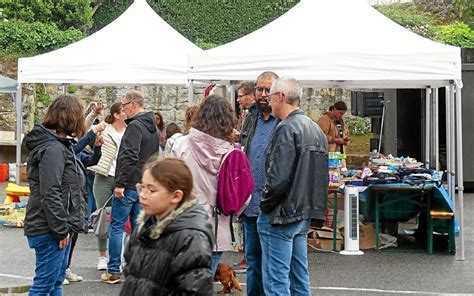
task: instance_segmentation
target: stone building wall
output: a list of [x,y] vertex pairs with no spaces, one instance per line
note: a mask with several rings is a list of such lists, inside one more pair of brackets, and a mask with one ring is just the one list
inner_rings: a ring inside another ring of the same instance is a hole
[[[119,100],[128,91],[133,89],[142,92],[145,98],[145,110],[158,110],[163,116],[165,123],[175,122],[182,127],[184,120],[184,114],[188,104],[187,86],[179,86],[144,85],[138,86],[106,86],[72,85],[67,86],[47,84],[23,84],[22,89],[23,115],[25,133],[32,129],[34,122],[39,122],[44,115],[47,107],[53,99],[64,92],[73,94],[83,99],[86,109],[92,101],[102,101],[107,107]],[[323,89],[305,88],[301,106],[309,117],[316,121],[334,102],[343,99],[350,109],[350,91],[327,88]],[[15,131],[16,116],[13,103],[10,96],[3,94],[0,98],[0,130]],[[16,78],[16,64],[0,67],[0,75]],[[200,102],[203,98],[204,86],[194,86],[195,102]],[[350,110],[346,116],[350,118]]]

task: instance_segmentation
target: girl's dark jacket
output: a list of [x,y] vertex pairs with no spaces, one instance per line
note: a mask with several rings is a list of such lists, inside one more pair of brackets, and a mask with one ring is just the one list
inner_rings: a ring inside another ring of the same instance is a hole
[[124,255],[126,263],[124,270],[126,277],[120,295],[126,296],[135,295],[139,296],[154,295],[213,295],[213,277],[210,270],[213,240],[211,226],[208,222],[207,214],[201,206],[197,204],[197,200],[192,200],[185,203],[165,217],[163,220],[157,221],[154,216],[146,216],[142,211],[137,220],[137,227],[133,233]]
[[31,132],[25,136],[24,143],[26,148],[30,151],[27,161],[27,173],[31,193],[29,197],[26,212],[24,232],[26,236],[32,236],[50,233],[59,241],[65,238],[71,232],[84,232],[87,227],[87,206],[85,196],[85,180],[84,167],[76,157],[72,149],[72,142],[68,140],[59,138],[55,132],[40,125],[36,124]]

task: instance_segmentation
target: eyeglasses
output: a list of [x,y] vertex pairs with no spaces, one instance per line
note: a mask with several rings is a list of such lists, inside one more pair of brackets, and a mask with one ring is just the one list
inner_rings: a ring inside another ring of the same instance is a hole
[[141,183],[137,183],[136,186],[136,188],[138,195],[142,195],[142,197],[149,197],[153,194],[162,193],[168,193],[168,191],[152,191],[144,187],[143,186]]
[[129,104],[133,102],[134,101],[129,101],[125,103],[123,103],[121,104],[122,108]]
[[249,94],[239,95],[236,97],[239,99],[243,97],[251,95],[251,93],[247,93]]
[[265,98],[267,101],[270,101],[272,96],[277,95],[278,95],[282,92],[274,92],[276,93],[266,95]]
[[268,93],[266,94],[270,93],[270,89],[269,88],[255,87],[256,92],[259,93]]

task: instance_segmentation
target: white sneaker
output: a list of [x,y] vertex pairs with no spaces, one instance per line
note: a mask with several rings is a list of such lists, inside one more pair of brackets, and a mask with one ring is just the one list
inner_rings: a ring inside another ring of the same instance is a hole
[[64,285],[68,285],[71,283],[68,281],[69,280],[65,278],[62,284]]
[[79,282],[83,280],[83,277],[75,274],[72,272],[70,268],[69,267],[66,271],[66,279],[70,282]]
[[106,257],[101,256],[98,258],[97,269],[98,270],[107,270],[108,258]]

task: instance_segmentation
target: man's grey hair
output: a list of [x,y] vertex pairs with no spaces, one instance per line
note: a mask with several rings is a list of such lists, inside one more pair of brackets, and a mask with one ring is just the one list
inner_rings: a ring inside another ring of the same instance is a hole
[[299,104],[303,94],[303,90],[299,82],[295,79],[291,77],[283,77],[279,78],[273,82],[270,93],[275,93],[280,92],[285,94],[286,99],[286,103],[292,105]]
[[133,101],[139,105],[141,107],[145,106],[144,105],[144,98],[142,93],[138,91],[128,91],[124,96],[124,98],[128,101]]

